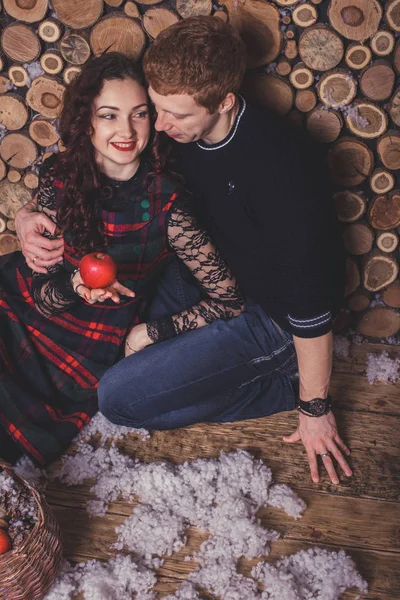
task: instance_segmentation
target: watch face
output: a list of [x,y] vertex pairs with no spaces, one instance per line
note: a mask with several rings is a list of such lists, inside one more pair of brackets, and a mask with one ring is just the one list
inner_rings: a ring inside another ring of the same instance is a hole
[[325,410],[326,410],[327,404],[326,400],[321,399],[317,399],[315,400],[310,402],[310,412],[315,415],[318,416],[324,414]]

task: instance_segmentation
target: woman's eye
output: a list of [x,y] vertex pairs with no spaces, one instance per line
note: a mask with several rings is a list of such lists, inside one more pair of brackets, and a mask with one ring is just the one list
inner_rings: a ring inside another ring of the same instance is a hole
[[143,119],[147,117],[148,115],[148,111],[142,111],[138,113],[137,112],[134,116],[137,118],[139,118]]
[[104,114],[106,115],[101,115],[100,118],[107,119],[107,120],[111,120],[115,118],[115,115],[113,114]]

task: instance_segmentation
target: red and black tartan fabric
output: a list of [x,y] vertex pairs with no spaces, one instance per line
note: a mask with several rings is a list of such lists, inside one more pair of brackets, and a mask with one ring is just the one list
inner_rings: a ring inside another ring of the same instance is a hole
[[[0,422],[12,438],[36,463],[43,465],[52,461],[63,451],[97,411],[97,383],[104,372],[122,356],[123,344],[127,331],[139,320],[138,313],[158,274],[172,254],[168,247],[166,229],[168,211],[178,194],[177,184],[162,176],[155,176],[146,190],[135,178],[127,182],[114,182],[104,177],[102,190],[110,202],[103,203],[102,217],[109,242],[108,251],[118,262],[118,279],[136,292],[136,298],[123,300],[119,305],[112,302],[90,305],[79,299],[65,311],[46,318],[35,307],[32,294],[32,273],[20,252],[0,258]],[[49,211],[55,209],[63,194],[63,182],[52,175],[50,165],[44,173],[47,186],[43,201]],[[70,272],[78,265],[80,257],[73,254],[67,245],[62,268]],[[41,196],[39,187],[38,204]]]

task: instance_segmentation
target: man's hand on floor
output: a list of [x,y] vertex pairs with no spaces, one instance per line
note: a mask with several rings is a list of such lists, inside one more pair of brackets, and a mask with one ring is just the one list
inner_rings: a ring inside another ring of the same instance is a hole
[[331,411],[327,415],[315,418],[299,413],[299,425],[295,432],[289,436],[285,436],[283,440],[288,443],[302,442],[306,450],[313,482],[319,483],[318,455],[322,455],[322,461],[333,484],[339,484],[339,479],[333,461],[334,457],[347,476],[351,476],[352,472],[343,454],[348,456],[351,452],[344,443],[338,433],[335,417]]

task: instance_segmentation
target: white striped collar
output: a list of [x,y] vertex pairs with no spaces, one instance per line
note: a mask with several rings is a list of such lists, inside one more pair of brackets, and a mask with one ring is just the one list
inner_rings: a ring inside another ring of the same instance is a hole
[[235,135],[239,125],[240,120],[244,113],[246,108],[246,101],[242,96],[238,95],[239,101],[243,104],[239,111],[237,115],[233,126],[227,137],[220,142],[215,144],[210,145],[202,144],[201,140],[196,142],[199,148],[210,151],[211,150],[216,150],[221,148],[225,146],[232,140]]

